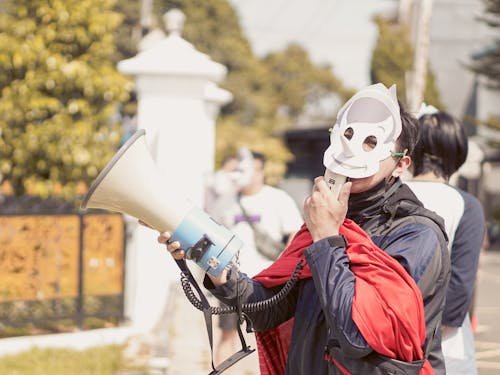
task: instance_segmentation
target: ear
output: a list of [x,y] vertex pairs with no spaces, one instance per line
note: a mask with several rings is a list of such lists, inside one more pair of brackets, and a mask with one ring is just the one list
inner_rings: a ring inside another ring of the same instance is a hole
[[407,156],[402,156],[404,157],[400,158],[397,164],[395,169],[393,170],[392,175],[394,177],[398,177],[402,175],[409,168],[411,164],[411,157]]

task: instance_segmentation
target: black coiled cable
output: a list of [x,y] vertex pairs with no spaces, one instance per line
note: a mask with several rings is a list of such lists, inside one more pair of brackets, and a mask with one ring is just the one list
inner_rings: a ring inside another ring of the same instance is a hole
[[[241,309],[244,313],[251,313],[265,310],[265,309],[278,303],[289,293],[298,281],[303,268],[303,260],[299,260],[292,273],[290,278],[279,292],[271,298],[261,301],[246,304],[242,304]],[[187,276],[184,272],[181,272],[181,284],[187,298],[193,306],[199,310],[204,310],[202,302],[195,294],[191,287],[190,282]],[[213,315],[228,314],[237,312],[237,306],[217,306],[219,307],[210,306],[210,313]]]

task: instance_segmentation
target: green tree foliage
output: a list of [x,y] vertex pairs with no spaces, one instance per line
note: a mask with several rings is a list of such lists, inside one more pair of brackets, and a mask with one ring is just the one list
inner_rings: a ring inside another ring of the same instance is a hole
[[135,0],[117,1],[115,0],[114,11],[122,15],[123,20],[119,26],[114,31],[116,48],[112,56],[112,59],[116,66],[119,61],[135,56],[137,54],[138,50],[137,46],[141,36],[140,15],[141,1]]
[[[486,78],[485,81],[486,86],[491,90],[500,90],[500,38],[498,32],[500,28],[500,0],[483,0],[485,5],[484,12],[480,19],[488,25],[491,29],[496,31],[497,36],[493,42],[488,47],[481,51],[472,55],[472,62],[470,65],[471,70]],[[483,124],[492,129],[500,130],[500,117],[492,115]],[[495,146],[499,147],[500,146],[497,141]]]
[[191,0],[157,0],[158,15],[162,15],[167,11],[173,8],[181,9],[186,15],[187,19],[183,32],[183,37],[190,42],[199,50],[207,54],[214,60],[228,67],[228,74],[222,86],[227,89],[234,95],[234,99],[222,111],[222,117],[229,116],[241,126],[256,125],[273,114],[271,100],[264,100],[269,97],[268,90],[268,72],[253,53],[249,42],[243,34],[236,13],[226,0],[211,0],[207,1]]
[[[407,104],[406,91],[406,77],[412,71],[414,51],[410,40],[409,31],[407,25],[396,23],[385,19],[381,17],[375,17],[374,20],[378,27],[379,33],[378,39],[373,53],[371,67],[371,76],[372,82],[381,82],[388,86],[396,83],[398,96],[403,103]],[[435,84],[435,77],[429,67],[426,82],[426,86],[424,92],[424,100],[427,104],[431,104],[443,110],[445,109],[439,98],[439,94]]]
[[[111,57],[113,65],[117,66],[118,62],[135,56],[138,52],[138,44],[145,30],[141,30],[140,20],[141,0],[123,0],[115,1],[114,10],[122,16],[123,20],[119,26],[114,30],[114,34],[116,47],[114,52]],[[133,91],[128,100],[123,104],[122,109],[123,114],[132,117],[137,113],[137,103]]]
[[47,196],[54,193],[54,187],[62,186],[60,193],[68,197],[73,196],[78,183],[90,183],[115,151],[121,136],[120,126],[116,117],[117,105],[127,99],[130,81],[117,72],[110,58],[115,51],[113,32],[121,21],[121,16],[112,10],[114,1],[108,0],[4,0],[0,22],[0,173],[10,182],[17,196],[27,192],[34,195]]
[[263,130],[255,126],[242,126],[226,117],[224,117],[219,120],[217,127],[216,148],[217,152],[216,159],[216,164],[219,165],[225,155],[235,155],[240,147],[246,147],[258,152],[265,154],[267,159],[265,167],[266,182],[272,185],[278,184],[286,172],[286,162],[292,158],[292,155],[284,145],[281,137],[272,136],[264,133]]
[[[289,119],[295,119],[302,113],[305,103],[312,98],[317,100],[329,93],[335,92],[338,93],[343,101],[347,100],[353,93],[345,89],[341,83],[332,73],[331,67],[327,65],[323,66],[318,66],[312,63],[306,51],[300,46],[296,44],[290,44],[284,51],[271,53],[263,59],[264,64],[272,73],[272,78],[270,82],[273,97],[280,97],[279,105],[285,109]],[[279,109],[275,107],[275,112]]]
[[500,28],[500,0],[483,0],[485,5],[484,15],[480,19],[496,32],[497,36],[493,43],[487,48],[473,56],[472,70],[481,75],[487,77],[487,84],[494,89],[500,89],[500,37],[498,31]]

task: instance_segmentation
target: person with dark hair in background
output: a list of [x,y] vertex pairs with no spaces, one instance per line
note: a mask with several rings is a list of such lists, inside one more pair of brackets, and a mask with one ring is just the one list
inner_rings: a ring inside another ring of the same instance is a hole
[[[245,312],[256,332],[262,374],[311,375],[330,374],[446,374],[441,349],[441,318],[449,275],[449,259],[442,219],[424,207],[399,177],[411,164],[410,156],[418,135],[417,121],[398,102],[394,86],[389,89],[382,84],[376,84],[359,91],[340,110],[331,133],[331,145],[324,154],[324,165],[331,172],[349,177],[337,198],[330,190],[323,176],[315,178],[312,193],[304,201],[305,223],[279,258],[267,269],[252,278],[230,266],[219,278],[205,277],[204,286],[226,304],[250,303],[274,297],[290,276],[298,261],[303,261],[304,268],[295,287],[279,303],[269,303],[263,311]],[[176,259],[183,259],[185,252],[178,242],[167,243],[171,233],[161,233],[158,239]]]
[[442,346],[448,375],[472,375],[477,374],[475,359],[473,331],[468,313],[472,301],[477,275],[480,254],[485,234],[485,220],[482,206],[478,199],[470,194],[449,184],[449,179],[465,162],[468,151],[468,138],[464,128],[458,120],[449,114],[438,110],[430,106],[423,106],[422,110],[423,114],[419,117],[420,129],[420,138],[413,155],[413,179],[408,184],[424,206],[443,217],[449,241],[448,245],[451,259],[451,277],[447,292],[442,324]]

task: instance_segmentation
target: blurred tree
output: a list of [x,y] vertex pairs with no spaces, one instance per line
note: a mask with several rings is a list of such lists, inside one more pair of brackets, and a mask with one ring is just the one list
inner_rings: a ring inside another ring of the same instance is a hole
[[[500,37],[498,32],[500,29],[500,0],[483,0],[485,7],[484,14],[479,18],[491,28],[497,31],[495,39],[491,45],[479,52],[472,55],[472,61],[470,65],[471,70],[484,77],[484,83],[490,90],[500,90]],[[492,115],[485,121],[484,125],[493,129],[500,130],[500,117]],[[497,141],[496,147],[499,146]]]
[[115,28],[114,32],[115,38],[116,48],[111,57],[115,65],[120,61],[135,56],[138,51],[138,43],[141,37],[140,15],[141,1],[137,0],[124,0],[116,1],[113,10],[122,15],[123,19],[119,26]]
[[113,33],[121,21],[121,16],[112,10],[114,0],[54,0],[49,3],[44,0],[4,0],[0,22],[0,172],[10,183],[16,195],[30,194],[44,197],[53,194],[71,198],[82,185],[92,181],[116,150],[121,134],[117,112],[119,104],[127,99],[132,83],[117,72],[111,60],[115,47]]
[[[241,125],[255,125],[273,117],[273,100],[270,96],[268,81],[269,81],[269,73],[265,67],[253,53],[250,44],[242,32],[237,15],[227,0],[209,0],[205,1],[193,0],[156,0],[156,6],[160,9],[155,14],[162,15],[167,11],[173,8],[179,8],[186,14],[187,20],[183,32],[183,37],[190,42],[199,50],[209,55],[214,60],[228,67],[228,74],[222,86],[230,91],[234,96],[234,100],[222,109],[222,116],[230,116]],[[160,21],[156,23],[163,25]]]
[[[280,137],[279,132],[295,124],[306,103],[306,99],[314,94],[333,92],[345,97],[346,91],[328,67],[318,66],[312,63],[304,50],[297,46],[290,46],[284,51],[271,54],[262,60],[254,55],[249,42],[242,32],[237,15],[227,0],[156,0],[154,13],[159,16],[173,8],[181,9],[186,15],[187,19],[182,36],[197,48],[228,68],[228,74],[222,85],[234,95],[234,100],[222,109],[217,128],[217,162],[234,149],[230,144],[238,138],[267,155],[269,161],[271,181],[278,181],[285,171],[285,163],[291,156]],[[163,25],[159,20],[155,24]]]
[[271,87],[273,97],[280,97],[279,107],[274,110],[280,109],[280,114],[286,114],[289,121],[293,121],[298,118],[304,110],[304,106],[308,100],[319,100],[333,92],[338,94],[342,102],[347,101],[353,92],[344,88],[341,82],[333,75],[331,65],[319,66],[312,63],[305,49],[296,44],[289,44],[284,51],[271,53],[263,59],[264,64],[273,73],[272,78],[269,83]]
[[254,151],[260,152],[266,155],[267,160],[265,166],[266,182],[272,185],[276,185],[280,182],[286,171],[286,164],[293,156],[285,146],[281,137],[272,136],[264,134],[261,128],[253,126],[242,126],[224,116],[219,122],[217,128],[218,135],[216,138],[216,147],[217,151],[216,160],[216,164],[220,165],[222,160],[225,155],[235,155],[240,147],[246,147]]
[[[500,89],[500,35],[497,30],[496,38],[492,44],[480,52],[473,55],[473,62],[471,69],[477,73],[487,78],[486,84],[492,88],[496,89]],[[485,7],[484,14],[479,18],[491,28],[496,29],[500,29],[500,0],[483,0]]]
[[[412,71],[414,50],[411,43],[407,25],[394,22],[385,19],[377,15],[374,20],[378,27],[379,33],[378,39],[373,53],[371,67],[371,79],[373,83],[380,82],[388,86],[396,84],[399,99],[405,104],[407,104],[406,91],[406,76]],[[438,108],[445,110],[443,103],[439,100],[439,94],[435,84],[435,78],[430,67],[426,79],[426,85],[424,93],[424,100],[427,104],[431,104]]]
[[[113,10],[122,15],[123,20],[118,27],[115,28],[114,33],[116,47],[114,52],[111,57],[114,67],[122,60],[135,56],[138,52],[138,45],[144,31],[140,25],[141,5],[141,0],[124,0],[116,1]],[[132,117],[137,113],[137,101],[135,96],[135,92],[132,92],[127,101],[123,103],[122,110],[124,115]]]

